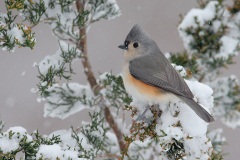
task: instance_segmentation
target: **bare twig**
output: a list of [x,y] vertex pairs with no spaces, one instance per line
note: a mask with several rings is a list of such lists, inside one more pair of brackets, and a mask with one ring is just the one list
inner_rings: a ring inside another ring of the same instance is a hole
[[[94,94],[97,94],[100,90],[100,89],[99,85],[98,85],[93,73],[91,65],[88,59],[87,47],[87,43],[86,28],[83,26],[79,26],[79,30],[81,38],[80,39],[79,44],[78,42],[77,46],[82,52],[83,57],[82,58],[82,64],[84,68],[85,75],[87,76],[87,79],[91,87],[94,92]],[[83,12],[84,10],[84,5],[80,2],[82,1],[78,0],[76,2],[76,6],[79,13]]]
[[[81,37],[81,38],[77,46],[82,52],[83,55],[82,64],[84,68],[85,75],[87,76],[87,79],[95,95],[97,95],[99,92],[101,88],[97,83],[96,79],[93,72],[88,58],[87,49],[87,45],[86,28],[83,26],[79,26],[79,30]],[[124,151],[126,146],[124,141],[122,132],[121,132],[116,123],[108,107],[106,106],[104,106],[104,113],[106,120],[107,121],[114,132],[117,138],[119,146],[121,151]],[[76,6],[79,13],[80,13],[84,11],[84,4],[81,3],[81,0],[77,0],[76,2]]]
[[126,147],[126,145],[123,138],[123,134],[122,134],[113,118],[113,116],[112,116],[108,107],[105,107],[104,111],[105,117],[110,126],[113,130],[118,140],[119,146],[121,151],[124,151]]
[[205,74],[202,74],[198,81],[201,82],[204,80],[205,76]]

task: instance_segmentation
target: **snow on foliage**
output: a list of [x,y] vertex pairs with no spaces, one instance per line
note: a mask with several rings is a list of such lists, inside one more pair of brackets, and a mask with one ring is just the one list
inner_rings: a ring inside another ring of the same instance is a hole
[[55,3],[51,0],[44,0],[46,9],[44,16],[43,15],[42,19],[46,19],[49,24],[51,24],[51,27],[54,34],[61,39],[70,39],[71,37],[78,38],[81,36],[77,33],[76,32],[74,27],[77,27],[79,22],[79,16],[76,10],[73,9],[73,4],[72,6],[73,1],[65,4],[61,3]]
[[49,68],[51,68],[55,70],[58,70],[60,67],[63,61],[63,60],[62,56],[61,58],[59,52],[56,52],[58,53],[52,55],[48,55],[40,62],[38,66],[39,66],[39,70],[41,74],[46,75],[48,72]]
[[[84,2],[86,6],[83,6],[84,11],[80,14],[76,9],[76,1],[55,1],[51,0],[33,1],[19,1],[15,2],[6,0],[7,15],[0,12],[0,47],[5,51],[14,51],[15,46],[28,47],[32,49],[35,44],[34,34],[31,33],[31,27],[36,25],[40,22],[49,23],[55,36],[63,40],[68,40],[68,43],[76,43],[81,36],[78,31],[79,27],[89,27],[92,22],[98,21],[102,19],[112,19],[120,15],[120,11],[118,6],[115,0],[105,0],[101,1],[95,0],[91,0]],[[17,16],[20,16],[24,21],[26,20],[31,23],[25,26],[21,23],[16,23],[15,20]],[[19,11],[19,15],[13,15],[12,10],[16,9]]]
[[105,0],[101,1],[95,0],[89,0],[85,5],[84,9],[87,10],[91,11],[90,12],[88,19],[92,22],[98,21],[103,18],[106,19],[113,19],[119,16],[120,16],[120,11],[118,6],[115,0]]
[[27,27],[27,26],[20,24],[11,24],[11,20],[9,18],[8,20],[9,16],[10,15],[4,14],[0,12],[0,47],[1,47],[3,51],[9,51],[14,52],[15,48],[15,44],[16,45],[24,47],[28,45],[31,49],[35,43],[36,40],[31,32],[30,28]]
[[227,143],[226,142],[225,136],[224,138],[222,135],[223,129],[221,128],[214,130],[207,133],[207,136],[211,141],[213,145],[213,154],[218,154],[222,152],[223,150],[223,144]]
[[[157,139],[153,138],[147,138],[141,143],[141,139],[133,142],[129,147],[129,156],[134,159],[180,159],[208,159],[211,157],[212,149],[212,144],[206,136],[207,128],[208,124],[196,115],[194,111],[181,100],[173,99],[169,102],[159,104],[159,108],[162,112],[161,111],[161,116],[157,118],[156,125],[153,129],[156,135]],[[213,108],[213,98],[212,96],[213,92],[211,88],[203,84],[196,81],[187,81],[186,81],[192,92],[200,104],[204,105],[206,109],[211,111]],[[137,99],[133,99],[131,106],[137,106],[137,109],[140,110],[134,117],[135,119],[146,109],[146,105]],[[152,117],[155,117],[153,112],[150,109],[145,115],[147,120],[152,120]],[[145,122],[145,123],[145,125],[149,127],[151,125]]]
[[[240,12],[236,16],[231,16],[230,12],[218,1],[209,1],[204,8],[195,8],[190,10],[186,15],[180,24],[178,28],[180,36],[183,40],[184,45],[187,51],[197,56],[200,59],[197,59],[201,73],[205,75],[205,79],[212,80],[216,77],[216,73],[220,67],[224,67],[227,63],[228,64],[232,63],[232,57],[238,54],[239,50],[239,43],[240,35],[239,20],[238,22]],[[211,75],[206,74],[211,70]]]
[[44,15],[42,16],[42,20],[46,20],[50,24],[54,34],[59,40],[59,50],[55,54],[46,56],[37,66],[40,74],[39,92],[46,103],[44,107],[44,116],[57,117],[63,119],[69,116],[82,110],[87,107],[94,105],[95,101],[93,94],[88,86],[80,85],[76,83],[63,83],[62,85],[58,84],[58,79],[63,79],[67,80],[71,79],[71,74],[74,73],[71,67],[74,59],[80,59],[82,55],[81,54],[79,46],[76,45],[80,38],[86,35],[79,35],[79,27],[87,27],[92,23],[101,19],[112,19],[120,14],[119,8],[115,0],[93,1],[95,0],[86,1],[85,6],[81,6],[85,9],[83,10],[80,15],[74,6],[73,8],[73,4],[76,5],[75,2],[71,1],[65,4],[64,2],[55,3],[51,0],[44,0],[44,4],[46,9]]
[[[59,144],[41,144],[36,155],[37,160],[38,159],[42,158],[43,159],[56,159],[58,158],[62,160],[76,159],[77,160],[88,160],[85,158],[79,158],[79,155],[83,154],[81,152],[79,153],[80,148],[79,148],[77,140],[72,136],[73,134],[74,133],[70,130],[59,130],[52,133],[48,136],[50,138],[54,136],[58,136],[61,141]],[[75,136],[81,140],[81,144],[84,148],[86,152],[89,152],[92,147],[87,141],[87,138],[82,134],[80,133]]]
[[[71,159],[76,160],[83,160],[92,159],[99,155],[105,155],[108,149],[114,149],[111,151],[120,152],[115,148],[119,148],[116,145],[116,138],[114,134],[110,133],[106,127],[102,123],[101,119],[92,119],[95,124],[94,126],[89,123],[85,123],[81,128],[81,132],[74,131],[73,129],[65,130],[61,130],[55,131],[51,134],[42,136],[37,132],[33,132],[30,136],[25,129],[21,127],[13,127],[9,128],[6,132],[0,134],[0,148],[1,158],[7,157],[13,159],[15,151],[17,153],[23,150],[25,159],[34,159],[38,160],[49,159],[56,159],[67,160]],[[99,150],[107,147],[105,146],[109,147],[103,151]],[[97,143],[100,142],[100,144]]]
[[215,115],[216,115],[220,116],[223,123],[232,128],[235,128],[240,126],[240,120],[239,122],[240,116],[240,111],[239,113],[240,105],[239,101],[240,97],[240,88],[239,83],[237,77],[232,75],[232,76],[227,77],[219,78],[214,81],[210,83],[211,87],[215,90],[214,95],[216,103],[214,110]]
[[76,46],[72,44],[67,44],[67,43],[63,41],[59,41],[59,47],[60,47],[56,53],[52,55],[47,55],[44,59],[40,61],[38,65],[37,64],[40,74],[47,76],[46,75],[49,71],[49,69],[53,70],[50,72],[56,72],[62,68],[65,63],[68,63],[68,58],[67,60],[66,56],[73,59],[80,55],[81,52],[77,49],[76,50]]
[[20,143],[23,141],[29,142],[32,141],[32,137],[28,134],[27,133],[26,129],[25,129],[21,127],[17,126],[18,127],[13,127],[9,128],[6,132],[0,134],[0,152],[5,154],[13,152],[19,149],[20,147]]
[[174,64],[172,64],[173,67],[177,72],[178,70],[179,74],[183,77],[187,76],[187,73],[183,66],[178,65]]
[[83,110],[84,109],[89,108],[90,105],[93,100],[93,94],[90,88],[90,87],[78,84],[79,83],[65,83],[60,86],[57,84],[53,85],[53,86],[48,88],[47,91],[50,94],[44,99],[46,102],[44,106],[44,116],[57,117],[61,119],[65,119],[71,115]]
[[121,76],[122,75],[114,76],[113,74],[106,72],[99,76],[98,82],[104,87],[100,92],[104,99],[106,104],[117,108],[121,108],[125,105],[127,105],[131,102],[131,98],[129,96],[126,92],[124,88],[123,83]]
[[[209,30],[215,34],[220,30],[222,26],[230,27],[231,28],[235,26],[233,23],[235,23],[235,21],[231,21],[230,16],[231,16],[227,9],[223,8],[224,7],[218,3],[220,2],[216,1],[210,1],[205,8],[201,9],[197,8],[195,8],[189,11],[184,18],[178,28],[179,28],[179,33],[181,37],[183,40],[185,48],[191,53],[193,53],[197,51],[193,48],[192,44],[194,40],[193,36],[187,32],[185,31],[189,28],[193,29],[194,30],[200,27],[204,28],[208,30]],[[221,45],[219,54],[216,54],[216,58],[225,57],[223,58],[230,56],[228,55],[237,54],[235,50],[238,44],[238,40],[236,38],[236,34],[233,36],[227,35],[220,38]],[[203,29],[202,31],[198,33],[200,38],[202,36],[207,36]]]
[[[62,151],[60,146],[58,144],[54,144],[52,145],[40,145],[39,151],[38,152],[36,156],[37,159],[41,159],[39,158],[46,159],[66,159],[66,160],[73,157],[75,156],[63,158],[65,157],[64,155],[64,151]],[[74,157],[77,158],[77,155]],[[75,155],[74,153],[73,155]]]
[[[84,35],[79,35],[78,28],[79,27],[86,27],[90,26],[91,23],[98,21],[102,19],[111,19],[115,18],[120,15],[120,11],[118,6],[115,0],[105,0],[101,1],[95,0],[89,0],[85,2],[85,6],[83,6],[84,10],[82,14],[80,16],[77,12],[72,5],[73,1],[64,5],[60,3],[53,3],[52,0],[44,0],[46,9],[45,16],[43,16],[43,19],[50,19],[49,24],[50,22],[54,34],[61,39],[69,40],[70,39],[79,39],[79,38]],[[71,40],[69,43],[76,42]]]

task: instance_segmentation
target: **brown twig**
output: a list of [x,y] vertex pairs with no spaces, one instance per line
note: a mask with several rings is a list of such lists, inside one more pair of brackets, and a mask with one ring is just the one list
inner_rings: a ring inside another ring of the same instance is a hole
[[[82,52],[83,55],[82,64],[84,68],[85,75],[87,76],[87,79],[95,95],[97,95],[99,92],[101,88],[97,83],[96,79],[93,72],[88,58],[87,49],[87,41],[86,32],[86,28],[82,26],[79,27],[79,33],[80,31],[81,38],[77,46]],[[124,141],[122,132],[121,132],[116,123],[108,107],[106,106],[104,106],[104,113],[106,120],[114,132],[117,138],[119,146],[121,151],[124,151],[126,146]],[[84,4],[81,3],[81,0],[77,0],[76,2],[76,6],[79,13],[83,12],[84,10]]]
[[205,76],[205,74],[202,74],[198,81],[201,82],[204,80]]
[[[86,28],[83,26],[79,26],[79,33],[81,37],[79,42],[77,46],[82,52],[82,64],[84,68],[85,75],[87,76],[87,79],[91,87],[94,92],[94,94],[96,94],[100,91],[100,87],[98,85],[93,73],[91,65],[88,59],[87,48],[87,43]],[[76,6],[79,13],[80,13],[84,11],[84,5],[80,2],[82,1],[78,0],[76,2]]]
[[113,116],[112,116],[108,107],[105,107],[104,111],[105,117],[110,126],[113,130],[117,138],[119,145],[121,151],[123,152],[125,150],[126,146],[125,141],[124,143],[123,135],[119,129],[116,123],[113,118]]

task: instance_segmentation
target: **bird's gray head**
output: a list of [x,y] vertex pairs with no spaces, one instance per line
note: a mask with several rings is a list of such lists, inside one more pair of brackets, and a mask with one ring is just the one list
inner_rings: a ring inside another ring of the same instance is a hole
[[155,42],[144,33],[138,25],[134,25],[133,27],[127,36],[124,42],[124,44],[119,46],[119,48],[124,50],[124,59],[130,61],[138,57],[143,56],[156,52],[156,51],[158,48]]

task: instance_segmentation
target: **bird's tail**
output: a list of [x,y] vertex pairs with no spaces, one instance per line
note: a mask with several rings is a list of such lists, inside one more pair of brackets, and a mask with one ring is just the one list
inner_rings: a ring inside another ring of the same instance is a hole
[[214,121],[214,120],[213,116],[209,114],[206,110],[192,99],[186,97],[178,96],[178,97],[186,103],[200,118],[209,123]]

